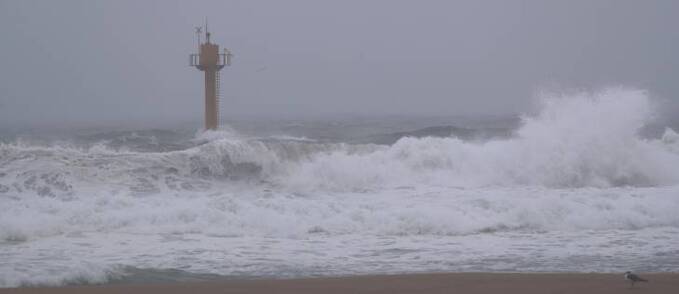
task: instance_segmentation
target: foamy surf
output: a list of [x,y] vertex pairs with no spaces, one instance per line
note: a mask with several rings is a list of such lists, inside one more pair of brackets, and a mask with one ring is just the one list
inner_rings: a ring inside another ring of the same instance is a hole
[[0,287],[110,282],[144,276],[180,279],[195,275],[203,277],[276,277],[436,271],[617,271],[630,268],[653,271],[671,271],[679,269],[675,245],[679,239],[679,139],[671,128],[658,138],[641,138],[639,132],[653,115],[652,104],[643,91],[610,88],[601,92],[544,98],[541,110],[535,115],[524,117],[512,136],[485,140],[468,140],[458,137],[402,137],[393,144],[353,144],[286,135],[247,136],[232,130],[202,133],[182,142],[171,141],[177,136],[160,132],[145,134],[134,133],[89,144],[67,143],[36,144],[20,140],[0,145],[0,257]]

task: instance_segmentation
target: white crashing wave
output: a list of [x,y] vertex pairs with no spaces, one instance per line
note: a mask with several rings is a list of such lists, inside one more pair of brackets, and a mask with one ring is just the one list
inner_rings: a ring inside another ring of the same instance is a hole
[[614,89],[595,94],[546,98],[542,111],[536,116],[523,118],[523,124],[514,138],[484,142],[469,142],[453,138],[404,138],[390,146],[315,143],[297,140],[264,140],[245,138],[231,131],[205,133],[195,140],[202,144],[184,150],[169,152],[126,152],[109,150],[99,145],[85,149],[60,146],[42,147],[13,144],[0,145],[0,176],[0,192],[29,192],[44,196],[77,195],[90,185],[116,192],[151,193],[199,189],[212,186],[217,181],[241,179],[268,184],[298,192],[321,191],[360,191],[408,185],[444,185],[466,187],[495,186],[594,187],[643,186],[673,185],[679,183],[679,158],[676,135],[670,128],[660,140],[640,139],[637,133],[652,113],[648,98],[640,91]]
[[95,195],[75,201],[66,201],[50,198],[29,197],[20,202],[4,201],[0,207],[0,240],[19,242],[49,236],[85,232],[124,232],[138,234],[161,234],[190,233],[213,234],[225,236],[295,237],[318,233],[335,235],[356,234],[379,235],[461,235],[495,231],[520,230],[538,231],[596,229],[631,229],[668,226],[679,226],[679,202],[676,198],[677,187],[661,188],[626,188],[559,190],[525,188],[471,189],[441,188],[404,188],[377,192],[305,197],[266,191],[239,190],[205,195],[195,194],[176,196],[162,194],[140,197],[116,195]]
[[652,114],[649,100],[642,91],[612,89],[596,94],[582,94],[573,96],[545,98],[542,110],[537,116],[524,118],[515,138],[478,143],[467,142],[453,138],[405,138],[388,148],[369,153],[357,154],[342,150],[314,155],[311,160],[300,162],[281,177],[280,182],[290,182],[298,189],[316,188],[338,190],[357,190],[398,185],[414,185],[422,183],[468,187],[489,186],[514,186],[531,185],[549,187],[596,187],[673,185],[679,183],[679,155],[676,151],[678,144],[673,131],[668,129],[662,140],[644,140],[636,134]]
[[[45,237],[106,233],[141,235],[194,233],[209,236],[299,237],[308,236],[456,236],[503,231],[539,231],[625,230],[679,226],[679,138],[673,130],[667,129],[661,139],[642,139],[636,134],[653,112],[649,100],[641,91],[613,89],[598,93],[546,98],[540,114],[526,117],[513,138],[483,142],[469,142],[453,138],[403,138],[391,146],[324,143],[302,140],[247,138],[232,132],[212,132],[198,137],[193,148],[169,152],[138,152],[115,150],[100,145],[84,148],[63,145],[39,146],[20,142],[0,145],[0,245],[51,239]],[[29,283],[58,284],[72,280],[103,281],[116,272],[104,266],[82,272],[72,272],[50,279],[43,273],[34,278],[22,276],[22,272],[0,265],[0,286],[12,286]]]
[[[677,188],[592,188],[560,190],[536,188],[466,189],[430,188],[424,189],[403,188],[376,192],[307,197],[263,191],[237,191],[212,195],[192,195],[184,197],[156,195],[142,197],[120,196],[103,196],[71,201],[52,199],[28,199],[10,209],[0,206],[0,252],[7,258],[0,265],[0,287],[37,284],[96,283],[105,282],[118,276],[115,265],[162,269],[176,268],[198,273],[265,275],[284,276],[294,274],[296,267],[306,275],[445,270],[462,270],[476,262],[484,264],[481,270],[511,270],[521,263],[533,270],[611,271],[618,265],[648,264],[651,270],[672,270],[676,257],[677,228],[679,224]],[[597,263],[572,261],[568,254],[582,255],[592,254],[606,261]],[[501,258],[508,264],[504,267],[496,261]],[[9,229],[14,242],[7,241]]]
[[25,264],[18,264],[10,269],[4,269],[0,274],[0,287],[21,287],[44,286],[55,286],[93,284],[101,284],[123,276],[123,269],[118,266],[102,266],[88,262],[76,262],[75,264],[66,262],[69,264],[60,265],[56,265],[51,268],[38,269]]

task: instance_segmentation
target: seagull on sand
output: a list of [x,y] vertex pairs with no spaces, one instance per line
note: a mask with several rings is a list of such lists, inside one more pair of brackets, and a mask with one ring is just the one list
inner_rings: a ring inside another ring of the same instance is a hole
[[626,280],[630,281],[630,288],[634,287],[634,283],[637,282],[648,282],[648,280],[642,278],[637,275],[630,272],[631,271],[626,271],[624,276]]

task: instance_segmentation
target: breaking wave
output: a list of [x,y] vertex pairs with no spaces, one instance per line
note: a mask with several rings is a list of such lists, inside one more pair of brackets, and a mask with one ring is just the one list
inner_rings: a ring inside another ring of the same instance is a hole
[[600,93],[544,98],[541,112],[535,116],[526,116],[515,137],[478,143],[465,141],[458,138],[403,138],[390,147],[368,153],[356,154],[342,150],[314,155],[311,160],[299,163],[286,178],[299,188],[316,187],[335,190],[362,189],[396,185],[424,183],[468,187],[491,186],[520,186],[527,185],[560,188],[642,186],[673,185],[679,183],[679,155],[677,151],[676,133],[669,128],[661,139],[641,139],[637,133],[653,115],[650,102],[643,91],[610,89]]
[[[327,201],[341,207],[347,193],[386,195],[416,193],[436,187],[457,190],[474,189],[494,194],[503,189],[511,190],[569,188],[673,187],[679,184],[679,137],[671,128],[659,139],[640,139],[638,132],[652,115],[652,107],[644,91],[611,89],[598,93],[544,98],[541,110],[537,115],[524,117],[522,125],[513,137],[486,141],[467,141],[454,137],[402,138],[392,145],[325,143],[291,137],[249,138],[230,130],[200,134],[193,140],[192,146],[181,150],[162,152],[138,152],[112,148],[104,143],[83,147],[61,144],[49,146],[18,142],[0,145],[0,197],[5,199],[0,206],[3,240],[22,240],[34,236],[59,234],[66,230],[65,223],[84,224],[94,230],[109,230],[135,223],[151,226],[166,223],[176,229],[174,221],[200,219],[204,217],[174,205],[201,199],[198,205],[217,205],[227,211],[249,208],[264,209],[246,197],[270,197],[271,201],[287,195],[304,198],[283,201],[297,204],[300,210],[310,208],[304,197],[328,196]],[[511,226],[500,222],[474,225],[463,229],[422,229],[423,232],[466,233],[494,227]],[[118,214],[98,216],[91,211],[126,208],[140,213],[130,219]],[[295,207],[265,202],[264,207],[286,211],[292,219],[300,219]],[[155,206],[169,200],[176,211],[160,212],[154,217],[135,218],[145,213],[154,216]],[[239,214],[232,222],[241,223],[247,217],[249,223],[258,221]],[[674,199],[663,196],[660,202],[672,206]],[[484,201],[500,201],[498,196],[486,195]],[[30,221],[16,214],[24,212],[34,216]],[[676,219],[670,218],[658,223],[673,223]],[[460,197],[457,192],[449,192],[451,198]],[[272,226],[264,225],[262,231],[273,230]],[[314,229],[300,228],[296,233]],[[329,209],[322,204],[318,211]],[[34,209],[44,212],[35,216]]]
[[112,280],[119,279],[123,276],[123,269],[115,266],[111,267],[100,266],[92,263],[83,262],[75,265],[64,266],[58,270],[45,270],[41,272],[36,272],[32,269],[27,271],[23,269],[24,265],[17,265],[11,270],[4,272],[0,276],[0,287],[20,287],[53,286],[99,284],[108,282]]
[[[326,215],[344,215],[345,211],[335,213],[335,206],[348,205],[346,193],[372,194],[376,195],[419,194],[436,187],[453,191],[448,193],[455,203],[465,189],[484,191],[476,200],[483,202],[479,215],[497,214],[498,194],[516,194],[512,200],[520,203],[524,194],[532,195],[531,189],[580,188],[592,189],[613,188],[638,187],[676,186],[679,182],[679,137],[671,128],[659,139],[641,139],[637,133],[652,114],[651,103],[643,91],[610,89],[599,93],[544,98],[542,110],[536,115],[524,117],[522,125],[511,138],[484,141],[465,141],[455,137],[402,138],[392,145],[325,143],[291,137],[247,138],[233,131],[209,132],[196,136],[192,146],[181,150],[162,152],[139,152],[114,149],[104,144],[82,147],[63,145],[41,146],[18,142],[0,145],[0,197],[4,198],[0,207],[1,240],[19,241],[36,236],[59,234],[68,231],[67,224],[83,225],[92,230],[111,230],[131,226],[151,227],[167,225],[169,231],[204,230],[201,226],[210,227],[211,217],[227,222],[224,230],[247,235],[247,227],[260,223],[262,227],[254,230],[265,233],[281,229],[271,224],[261,224],[256,215],[241,214],[245,211],[274,210],[266,214],[270,217],[302,221],[305,225],[290,233],[315,231],[305,226],[321,215],[305,219],[314,210]],[[503,220],[496,215],[490,223],[480,221],[464,228],[419,228],[414,231],[454,234],[506,227],[538,227],[542,225]],[[437,208],[411,204],[423,210],[412,216],[415,222],[420,221]],[[661,192],[656,200],[668,207],[676,207],[674,198]],[[643,205],[644,209],[665,215],[663,207]],[[677,222],[671,217],[652,222],[657,225]],[[327,197],[322,204],[307,201],[308,197]],[[510,205],[511,211],[522,211],[522,206]],[[377,204],[390,209],[397,209],[395,205]],[[353,222],[343,224],[350,228],[358,225]],[[263,196],[270,201],[257,202]],[[358,215],[364,210],[357,204]],[[27,220],[22,214],[34,216]],[[468,207],[467,213],[478,208]],[[221,210],[213,211],[212,204]],[[564,205],[572,205],[569,199]]]
[[254,184],[298,192],[325,191],[363,191],[400,186],[437,185],[465,187],[505,186],[536,186],[559,188],[645,186],[673,185],[679,183],[679,160],[677,135],[669,128],[661,139],[642,139],[637,134],[652,114],[650,102],[643,91],[610,89],[599,93],[546,98],[538,115],[524,117],[522,125],[511,138],[480,142],[451,137],[402,138],[392,145],[321,143],[306,139],[284,138],[267,139],[243,137],[232,131],[201,134],[195,140],[194,146],[182,150],[166,152],[136,152],[112,149],[101,144],[83,148],[68,146],[37,146],[18,143],[0,145],[0,193],[15,195],[27,193],[53,197],[75,197],[91,187],[104,188],[113,193],[150,194],[163,192],[204,190],[227,181],[240,180]]
[[[649,99],[642,90],[610,89],[597,93],[546,97],[538,114],[523,117],[521,126],[510,136],[479,141],[456,136],[442,137],[443,128],[434,129],[438,137],[422,136],[404,137],[389,145],[336,143],[288,136],[248,137],[231,130],[201,133],[188,142],[174,143],[175,133],[161,132],[124,134],[114,139],[83,145],[68,143],[38,144],[21,141],[0,145],[0,246],[38,240],[104,233],[129,234],[133,236],[191,234],[220,238],[235,237],[376,236],[429,235],[442,236],[474,235],[506,231],[527,231],[634,230],[644,228],[679,227],[679,200],[679,135],[669,127],[659,139],[642,138],[638,134],[654,113]],[[0,286],[103,282],[121,275],[118,266],[85,263],[60,275],[42,272],[35,277],[24,274],[41,268],[24,271],[18,265],[0,268]]]

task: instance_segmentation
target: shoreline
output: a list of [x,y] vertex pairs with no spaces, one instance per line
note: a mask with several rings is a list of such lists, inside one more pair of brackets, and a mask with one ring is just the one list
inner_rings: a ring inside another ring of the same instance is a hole
[[76,286],[44,287],[1,288],[0,293],[23,293],[27,294],[48,293],[185,293],[271,293],[292,294],[321,293],[325,294],[340,293],[510,293],[538,294],[549,293],[576,293],[580,294],[597,293],[602,294],[629,291],[636,293],[679,293],[679,273],[639,273],[650,283],[638,283],[635,287],[630,289],[622,274],[601,273],[437,273],[415,274],[375,275],[286,279],[234,280],[199,282],[158,283],[150,284],[111,284]]

